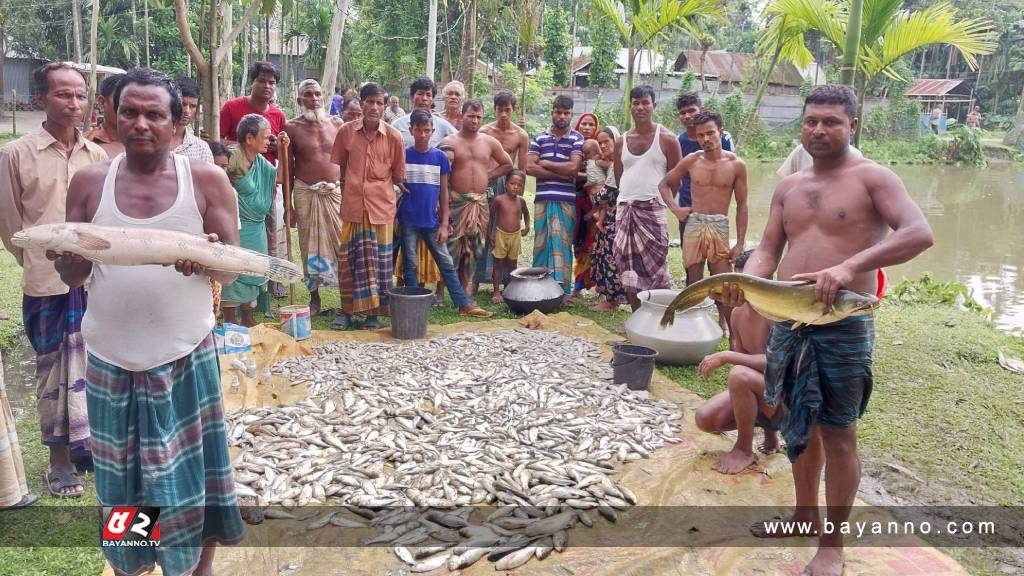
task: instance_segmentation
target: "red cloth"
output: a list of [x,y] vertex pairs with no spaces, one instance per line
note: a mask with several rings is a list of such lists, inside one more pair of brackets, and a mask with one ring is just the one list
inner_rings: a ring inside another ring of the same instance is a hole
[[[229,100],[222,105],[220,112],[220,128],[221,138],[237,142],[237,126],[241,119],[247,114],[258,114],[264,116],[270,122],[272,134],[277,135],[282,131],[287,120],[283,111],[274,104],[270,104],[266,110],[258,111],[251,106],[247,96],[242,96]],[[268,152],[263,154],[267,160],[276,165],[277,155]]]
[[879,268],[877,272],[877,289],[876,294],[877,298],[882,299],[886,293],[887,287],[887,276],[883,268]]

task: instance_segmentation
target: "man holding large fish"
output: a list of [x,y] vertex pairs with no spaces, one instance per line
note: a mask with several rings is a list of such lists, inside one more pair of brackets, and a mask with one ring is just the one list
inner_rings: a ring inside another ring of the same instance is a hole
[[[90,280],[90,307],[82,325],[88,351],[87,390],[90,429],[93,437],[97,498],[102,506],[135,505],[160,507],[161,547],[104,547],[105,556],[119,574],[141,573],[159,562],[164,574],[212,575],[213,543],[235,543],[242,537],[243,526],[235,498],[223,418],[219,368],[211,331],[214,325],[210,280],[231,284],[236,274],[215,272],[192,260],[178,260],[174,266],[119,266],[93,263],[71,252],[47,252],[64,282],[75,288]],[[208,234],[211,242],[219,238],[231,246],[238,243],[237,211],[234,192],[224,172],[215,166],[170,153],[171,138],[182,111],[180,98],[168,76],[148,69],[131,69],[114,93],[119,135],[126,148],[124,157],[80,169],[68,187],[67,222],[85,222],[151,232],[171,230],[193,234]],[[81,243],[102,244],[102,238],[81,236]]]
[[[780,280],[813,282],[814,303],[789,297],[802,289],[761,286],[738,275],[713,297],[731,307],[742,305],[749,289],[752,305],[764,315],[780,321],[772,327],[767,345],[766,398],[770,405],[781,405],[782,431],[793,466],[797,504],[791,520],[815,527],[805,533],[767,533],[767,522],[757,522],[751,529],[758,536],[813,536],[819,533],[818,491],[821,472],[825,469],[827,519],[837,525],[847,520],[860,482],[860,462],[857,455],[856,421],[863,413],[872,390],[873,296],[861,296],[859,305],[856,293],[875,294],[878,268],[906,262],[933,245],[932,231],[919,208],[911,201],[901,180],[889,169],[850,153],[850,139],[857,126],[857,100],[850,87],[829,85],[815,88],[805,100],[802,144],[814,160],[813,167],[783,179],[773,194],[768,222],[759,245],[746,264],[746,274],[769,279],[776,270]],[[839,575],[843,569],[842,534],[821,534],[818,550],[804,574]],[[806,314],[812,303],[826,306]]]

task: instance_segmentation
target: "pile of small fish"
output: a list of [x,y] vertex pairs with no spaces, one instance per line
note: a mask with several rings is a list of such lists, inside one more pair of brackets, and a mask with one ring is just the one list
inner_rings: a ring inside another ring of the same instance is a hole
[[[653,450],[678,440],[680,414],[675,405],[611,383],[611,368],[598,360],[601,350],[586,340],[551,332],[520,329],[483,334],[464,334],[408,343],[338,343],[318,348],[314,356],[289,359],[272,366],[272,373],[306,385],[311,397],[298,405],[240,409],[228,414],[230,443],[242,450],[234,465],[238,496],[256,498],[261,505],[297,506],[336,503],[370,520],[369,526],[384,526],[384,533],[365,542],[394,545],[400,559],[410,564],[413,572],[464,567],[487,555],[499,569],[510,569],[564,547],[567,529],[579,521],[592,526],[595,512],[614,522],[617,511],[637,503],[633,492],[610,478],[624,462],[648,457]],[[309,523],[308,528],[368,526],[332,511]],[[501,505],[483,521],[470,519],[474,505]],[[445,543],[412,551],[406,548],[430,539]],[[274,517],[295,518],[279,508]]]

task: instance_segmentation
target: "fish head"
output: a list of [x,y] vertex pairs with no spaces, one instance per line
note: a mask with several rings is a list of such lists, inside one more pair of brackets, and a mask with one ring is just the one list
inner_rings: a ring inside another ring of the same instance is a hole
[[833,307],[833,314],[841,319],[844,318],[872,313],[880,307],[881,301],[876,296],[849,291],[844,291],[837,294]]
[[49,224],[35,226],[16,232],[11,239],[12,244],[20,248],[60,251],[71,243],[76,243],[78,234],[75,227],[65,224]]

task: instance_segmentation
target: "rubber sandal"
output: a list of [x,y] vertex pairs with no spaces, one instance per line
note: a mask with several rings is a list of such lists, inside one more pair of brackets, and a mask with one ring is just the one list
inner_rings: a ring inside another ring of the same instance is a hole
[[477,307],[465,312],[460,312],[460,315],[481,318],[488,318],[492,317],[495,313],[482,309],[484,308]]
[[336,330],[348,330],[351,326],[352,322],[351,317],[343,313],[339,313],[331,323],[331,329]]
[[375,317],[368,317],[362,326],[362,330],[379,330],[381,327],[379,320]]
[[28,494],[22,498],[19,502],[13,505],[5,507],[0,507],[0,512],[28,507],[38,501],[38,497],[32,494]]
[[[44,473],[45,480],[49,491],[52,496],[58,498],[80,498],[84,492],[84,486],[78,475],[74,465],[67,463],[52,469],[48,472]],[[80,486],[83,488],[83,493],[64,494],[59,491],[63,488],[73,487]],[[57,485],[55,490],[53,484]]]

